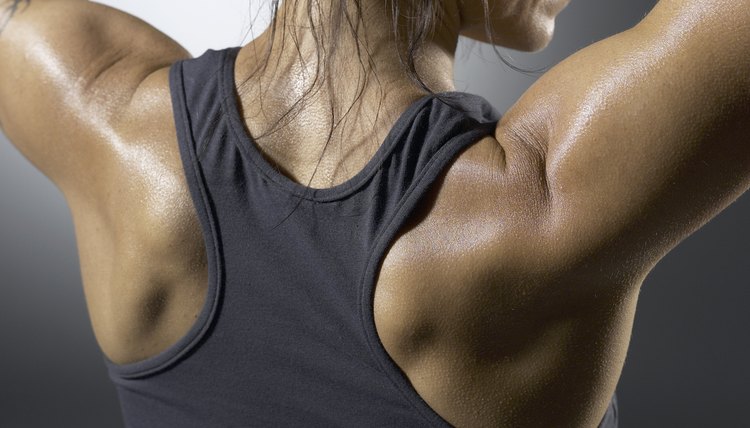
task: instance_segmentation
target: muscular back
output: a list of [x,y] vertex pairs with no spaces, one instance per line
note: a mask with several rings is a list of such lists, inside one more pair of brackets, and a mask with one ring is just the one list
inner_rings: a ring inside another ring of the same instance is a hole
[[[582,50],[549,71],[503,116],[494,138],[483,139],[462,153],[440,179],[384,258],[373,303],[378,332],[385,347],[424,399],[439,413],[456,425],[544,425],[552,420],[570,425],[592,425],[599,421],[617,381],[627,347],[639,286],[650,269],[672,248],[742,194],[750,184],[750,146],[745,135],[748,112],[748,57],[739,50],[750,36],[725,28],[742,28],[750,21],[747,2],[713,1],[711,11],[699,8],[707,2],[663,1],[638,26]],[[206,282],[205,250],[180,163],[167,84],[167,66],[188,55],[178,45],[139,20],[106,7],[82,1],[62,0],[34,3],[13,18],[0,36],[0,124],[16,146],[63,191],[73,213],[89,312],[101,348],[114,362],[133,362],[154,355],[180,339],[202,307]],[[371,153],[365,149],[357,155],[363,163]],[[281,165],[294,177],[296,165]]]

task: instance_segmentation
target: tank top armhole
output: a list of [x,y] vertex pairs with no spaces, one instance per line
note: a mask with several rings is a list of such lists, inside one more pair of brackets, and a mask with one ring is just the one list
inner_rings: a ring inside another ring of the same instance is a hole
[[[471,133],[463,135],[460,139],[445,145],[436,153],[405,193],[399,205],[375,239],[360,280],[360,296],[359,305],[360,321],[372,355],[379,367],[401,393],[419,413],[430,426],[441,427],[452,427],[452,425],[430,407],[428,403],[419,395],[403,372],[387,352],[380,339],[375,326],[373,305],[375,282],[386,252],[398,232],[415,208],[428,189],[435,181],[452,159],[459,155],[461,151],[479,140],[485,135],[492,135],[497,122],[484,124]],[[619,412],[616,392],[612,398],[598,428],[618,428]]]
[[495,126],[495,123],[484,123],[472,132],[464,134],[459,138],[444,145],[436,152],[405,193],[398,207],[375,239],[367,260],[360,282],[360,296],[359,311],[363,329],[373,357],[381,369],[412,406],[428,422],[429,426],[442,427],[452,427],[449,423],[430,407],[428,403],[418,394],[406,376],[387,352],[377,333],[374,318],[373,303],[375,283],[386,251],[390,246],[397,233],[428,189],[435,181],[452,159],[468,146],[479,141],[484,135],[490,135]]
[[110,376],[116,383],[118,379],[132,379],[149,377],[170,369],[189,355],[206,336],[217,316],[222,290],[223,272],[220,235],[211,197],[205,180],[193,135],[190,117],[188,113],[183,75],[183,61],[178,61],[171,66],[169,73],[169,83],[179,150],[185,176],[193,204],[198,216],[207,257],[208,282],[205,300],[199,315],[188,331],[180,339],[158,354],[136,362],[125,364],[117,364],[104,355],[104,361]]

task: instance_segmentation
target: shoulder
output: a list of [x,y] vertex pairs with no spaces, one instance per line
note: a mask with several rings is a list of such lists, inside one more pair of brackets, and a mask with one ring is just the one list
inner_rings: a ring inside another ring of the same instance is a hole
[[[9,139],[31,162],[54,182],[66,195],[90,193],[88,187],[94,178],[91,173],[124,153],[122,148],[131,143],[124,134],[131,134],[127,120],[134,110],[142,110],[146,99],[151,100],[148,111],[162,109],[169,100],[155,102],[154,93],[168,93],[168,85],[157,86],[156,82],[166,83],[161,77],[173,62],[190,56],[181,46],[142,20],[115,9],[96,3],[72,0],[58,0],[43,2],[30,2],[11,17],[0,36],[0,123]],[[106,172],[117,166],[108,164]]]
[[[388,256],[392,267],[402,266],[413,271],[415,254],[425,261],[430,260],[435,263],[423,264],[440,277],[440,267],[472,275],[488,269],[507,268],[512,265],[514,270],[538,271],[539,257],[543,249],[538,235],[547,227],[548,217],[545,183],[535,171],[533,154],[518,154],[521,149],[506,141],[488,136],[465,148],[446,166],[412,213]],[[511,164],[509,159],[519,162],[520,157],[527,166]]]
[[154,284],[176,283],[185,279],[185,269],[200,270],[202,256],[199,230],[182,168],[173,118],[168,76],[171,65],[190,56],[179,44],[138,18],[100,4],[75,0],[33,1],[14,14],[0,35],[0,124],[13,145],[63,192],[73,215],[85,289],[97,330],[113,322],[103,321],[122,295],[118,290],[139,290],[128,297],[134,299]]

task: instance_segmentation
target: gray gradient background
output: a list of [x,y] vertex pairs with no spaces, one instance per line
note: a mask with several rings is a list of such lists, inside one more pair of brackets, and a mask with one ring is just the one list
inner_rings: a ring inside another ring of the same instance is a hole
[[[88,320],[82,289],[73,227],[68,208],[58,190],[0,135],[0,427],[122,427],[116,394],[109,381]],[[621,427],[669,427],[750,426],[745,413],[750,396],[745,388],[750,380],[750,341],[746,332],[750,321],[748,279],[750,275],[750,229],[746,225],[750,209],[750,196],[746,194],[663,259],[645,281],[639,300],[632,341],[619,386]],[[502,49],[517,65],[532,68],[555,63],[588,44],[631,27],[653,7],[655,0],[576,0],[559,16],[555,39],[544,52],[529,55]],[[487,49],[468,49],[462,45],[456,59],[456,89],[483,95],[502,112],[511,105],[535,79],[504,68]],[[195,56],[209,46],[200,40],[212,37],[213,47],[241,44],[240,29],[226,31],[227,21],[238,15],[232,3],[220,12],[212,11],[212,24],[188,41],[185,29],[196,28],[211,8],[208,2],[194,1],[165,13],[144,12],[139,15],[185,44]],[[133,10],[145,3],[112,0],[107,3]]]

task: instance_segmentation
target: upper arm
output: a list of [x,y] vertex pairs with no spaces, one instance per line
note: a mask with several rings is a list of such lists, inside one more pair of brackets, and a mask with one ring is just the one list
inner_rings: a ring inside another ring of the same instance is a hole
[[[119,133],[117,123],[141,85],[148,76],[189,54],[171,39],[137,18],[107,6],[82,0],[32,0],[17,11],[0,34],[0,125],[13,144],[38,168],[65,192],[81,189],[93,177],[92,170],[105,168],[106,159],[116,153]],[[12,3],[0,0],[5,5]]]
[[567,58],[537,81],[502,119],[497,128],[497,138],[506,145],[508,167],[530,170],[544,183],[543,207],[544,226],[539,231],[545,254],[556,268],[623,279],[641,278],[672,248],[734,201],[750,187],[750,78],[746,72],[750,67],[750,30],[750,5],[748,1],[661,1],[642,23],[633,28],[592,45]]

